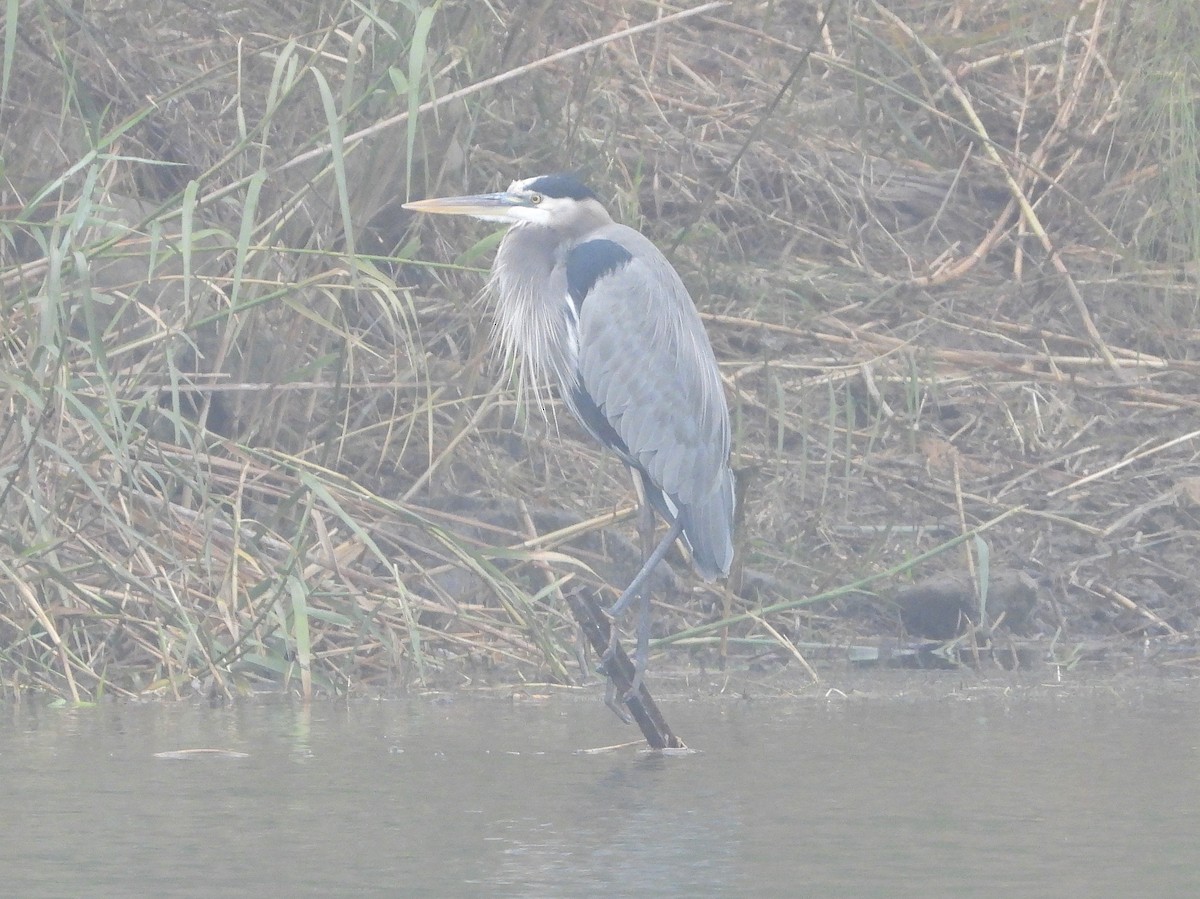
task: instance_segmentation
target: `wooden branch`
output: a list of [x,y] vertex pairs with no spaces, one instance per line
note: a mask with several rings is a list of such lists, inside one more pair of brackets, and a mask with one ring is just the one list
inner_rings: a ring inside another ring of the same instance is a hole
[[[637,692],[624,703],[652,749],[687,749],[686,745],[673,733],[663,718],[643,680]],[[568,590],[566,596],[572,612],[597,656],[603,656],[610,645],[611,621],[597,602],[593,592],[581,589]],[[617,641],[614,656],[606,665],[606,674],[610,679],[616,696],[623,697],[629,692],[634,675],[633,663]]]

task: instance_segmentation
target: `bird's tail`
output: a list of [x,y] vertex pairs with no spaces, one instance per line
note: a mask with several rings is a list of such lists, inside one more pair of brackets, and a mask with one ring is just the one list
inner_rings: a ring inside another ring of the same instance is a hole
[[683,506],[678,513],[682,523],[683,533],[691,550],[695,568],[701,576],[710,581],[728,574],[733,558],[734,484],[732,471],[726,468],[715,489],[705,498]]

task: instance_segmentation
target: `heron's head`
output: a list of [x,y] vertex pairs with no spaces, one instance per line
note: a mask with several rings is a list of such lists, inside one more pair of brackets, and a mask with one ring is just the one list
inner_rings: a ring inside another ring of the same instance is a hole
[[584,231],[611,220],[595,194],[575,176],[567,174],[551,174],[514,181],[505,192],[456,197],[420,200],[404,204],[403,208],[418,212],[455,215],[466,215],[483,220],[515,225],[537,225],[563,232]]

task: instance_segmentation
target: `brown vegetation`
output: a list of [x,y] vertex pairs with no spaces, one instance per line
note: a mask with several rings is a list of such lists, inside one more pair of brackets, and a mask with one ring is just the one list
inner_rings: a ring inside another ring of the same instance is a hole
[[736,418],[735,461],[748,482],[738,575],[727,592],[695,583],[682,563],[658,585],[660,635],[710,666],[728,651],[736,668],[845,657],[847,648],[973,631],[972,646],[1035,647],[1020,659],[1070,666],[1093,647],[1143,649],[1174,667],[1195,667],[1200,496],[1200,137],[1196,7],[1188,0],[1162,3],[832,2],[824,9],[803,1],[735,3],[603,42],[597,40],[676,12],[657,3],[339,3],[247,4],[228,14],[170,2],[106,2],[75,8],[21,3],[4,56],[0,138],[0,696],[37,688],[69,698],[236,690],[278,680],[308,691],[579,679],[564,589],[622,582],[633,564],[627,479],[562,416],[548,426],[519,402],[486,352],[486,314],[473,304],[496,237],[480,224],[412,224],[397,207],[405,198],[502,187],[515,177],[568,168],[584,173],[616,215],[668,247],[708,322]]

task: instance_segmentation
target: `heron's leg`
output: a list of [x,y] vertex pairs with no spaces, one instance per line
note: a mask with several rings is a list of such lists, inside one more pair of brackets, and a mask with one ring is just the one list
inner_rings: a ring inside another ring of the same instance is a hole
[[629,468],[638,500],[638,518],[637,525],[640,542],[641,560],[644,564],[655,547],[655,520],[654,511],[647,495],[642,475]]
[[618,600],[608,610],[609,616],[615,618],[621,615],[632,603],[640,593],[643,586],[657,565],[665,556],[672,545],[682,532],[682,523],[676,520],[645,562],[642,567]]
[[[636,471],[629,469],[638,499],[638,529],[641,559],[644,565],[653,552],[656,544],[655,537],[656,524],[654,511],[649,499],[643,477]],[[634,663],[635,674],[625,698],[636,693],[640,687],[643,675],[648,663],[648,644],[651,621],[650,599],[648,590],[643,590],[638,598],[637,641]]]
[[634,662],[634,676],[631,681],[629,688],[624,698],[628,699],[639,691],[648,662],[648,645],[651,628],[651,612],[649,590],[643,590],[639,596],[638,601],[639,608],[636,632],[637,641]]
[[[659,563],[682,532],[682,522],[676,519],[624,592],[607,613],[615,622],[635,600],[639,600],[639,618],[637,626],[638,645],[635,655],[635,675],[629,692],[635,692],[639,688],[648,658],[648,644],[650,629],[650,614],[649,595],[642,588]],[[608,650],[601,661],[602,666],[611,659],[617,640],[617,632],[614,625]]]

